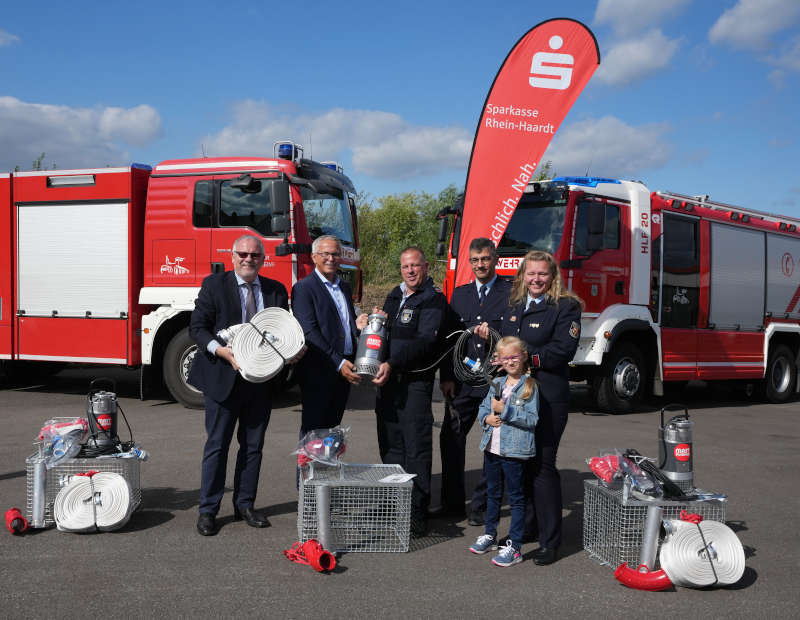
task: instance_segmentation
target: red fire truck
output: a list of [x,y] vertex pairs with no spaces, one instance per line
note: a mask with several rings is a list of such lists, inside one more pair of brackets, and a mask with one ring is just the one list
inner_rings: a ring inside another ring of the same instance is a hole
[[68,362],[141,366],[143,386],[161,375],[173,398],[187,406],[202,407],[202,394],[185,382],[196,348],[188,335],[189,317],[204,276],[231,268],[232,243],[244,233],[261,237],[267,254],[262,274],[281,281],[287,288],[313,270],[310,254],[312,240],[324,234],[333,234],[343,241],[342,275],[361,298],[361,272],[353,185],[335,162],[318,163],[302,157],[302,146],[286,141],[274,144],[273,157],[237,157],[167,160],[152,168],[137,164],[122,168],[20,172],[0,176],[0,359],[9,372],[27,372]]
[[[661,396],[665,382],[696,380],[741,380],[744,384],[758,385],[769,402],[787,402],[797,390],[800,344],[800,220],[710,201],[708,196],[688,196],[665,191],[651,191],[640,182],[590,177],[559,177],[549,181],[529,183],[498,246],[500,275],[513,276],[527,250],[537,249],[551,252],[560,264],[566,284],[586,302],[579,348],[571,365],[574,380],[588,380],[600,408],[620,413],[635,408],[649,390]],[[443,219],[455,215],[444,287],[448,296],[452,292],[459,244],[471,241],[459,238],[461,211],[454,207],[438,214]],[[447,227],[440,226],[440,241],[445,241]]]

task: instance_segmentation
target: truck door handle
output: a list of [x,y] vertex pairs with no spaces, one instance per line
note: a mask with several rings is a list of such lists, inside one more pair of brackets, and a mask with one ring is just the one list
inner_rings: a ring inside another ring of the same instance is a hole
[[622,281],[616,281],[615,283],[614,290],[615,294],[619,295],[623,295],[624,293],[624,282]]
[[211,273],[220,273],[224,272],[224,264],[221,262],[212,262],[211,265]]

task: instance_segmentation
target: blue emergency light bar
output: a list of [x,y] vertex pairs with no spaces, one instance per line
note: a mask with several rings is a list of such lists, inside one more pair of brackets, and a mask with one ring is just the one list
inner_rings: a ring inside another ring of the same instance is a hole
[[552,180],[555,181],[561,181],[571,185],[576,185],[596,188],[599,183],[620,184],[620,180],[600,177],[585,177],[559,176]]

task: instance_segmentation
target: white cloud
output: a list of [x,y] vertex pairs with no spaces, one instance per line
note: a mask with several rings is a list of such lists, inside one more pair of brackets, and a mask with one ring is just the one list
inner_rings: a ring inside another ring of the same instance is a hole
[[[304,144],[306,157],[313,155],[315,159],[341,159],[350,153],[355,172],[375,177],[397,179],[440,173],[444,169],[466,169],[472,143],[472,134],[461,127],[414,126],[396,114],[372,110],[350,110],[338,108],[319,113],[308,113],[282,108],[263,102],[248,100],[234,105],[232,123],[217,133],[203,138],[206,153],[211,156],[253,153],[271,153],[273,141],[277,138],[293,138]],[[312,154],[308,141],[309,133],[313,147]]]
[[763,50],[770,46],[772,35],[793,25],[800,17],[800,3],[796,0],[739,0],[735,6],[725,11],[709,31],[709,40],[713,43],[726,43],[740,49]]
[[627,178],[635,177],[644,171],[661,167],[670,159],[671,151],[663,136],[669,131],[669,126],[663,123],[643,125],[636,127],[627,124],[616,117],[607,116],[599,119],[588,119],[560,128],[541,161],[552,161],[556,174],[584,174],[589,167],[589,173],[594,175]]
[[652,29],[639,38],[625,40],[610,48],[606,53],[594,77],[595,81],[602,84],[615,85],[624,85],[644,78],[668,66],[677,49],[680,41],[667,38],[659,29]]
[[18,164],[23,169],[28,169],[32,161],[42,153],[46,153],[45,166],[55,163],[59,168],[96,167],[131,163],[123,145],[141,146],[156,138],[161,133],[161,122],[158,112],[147,104],[129,108],[106,107],[88,108],[77,108],[55,105],[27,103],[13,97],[0,97],[0,133],[3,137],[3,147],[0,151],[0,170],[11,170]]
[[11,45],[21,40],[19,37],[4,30],[0,28],[0,47],[7,46]]
[[662,21],[665,17],[679,13],[690,0],[653,0],[642,2],[642,0],[599,0],[597,6],[593,22],[598,25],[608,24],[613,28],[616,34],[627,37]]

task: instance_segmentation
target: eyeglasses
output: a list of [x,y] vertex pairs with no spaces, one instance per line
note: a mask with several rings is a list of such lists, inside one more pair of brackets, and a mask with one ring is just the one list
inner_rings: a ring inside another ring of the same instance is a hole
[[481,256],[479,257],[472,257],[468,260],[471,264],[486,263],[490,263],[495,258],[491,256]]
[[263,255],[263,253],[255,252],[247,252],[235,251],[235,252],[241,260],[248,258],[248,256],[255,260],[260,259]]
[[324,260],[334,259],[338,259],[341,258],[341,253],[335,252],[337,253],[325,252],[317,252],[316,255],[321,257]]
[[498,361],[502,363],[515,361],[519,361],[522,357],[521,354],[515,354],[517,355],[513,355],[504,357],[498,357],[497,360]]

